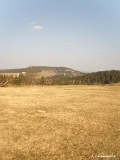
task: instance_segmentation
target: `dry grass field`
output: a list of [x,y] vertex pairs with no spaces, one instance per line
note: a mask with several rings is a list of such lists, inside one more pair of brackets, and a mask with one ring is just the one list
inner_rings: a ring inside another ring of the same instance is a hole
[[47,71],[43,70],[42,72],[38,72],[37,74],[37,78],[41,78],[43,75],[44,78],[48,77],[52,77],[53,76],[56,74],[55,72],[51,70],[49,71],[45,70]]
[[45,86],[45,88],[40,87],[14,87],[0,88],[0,160],[86,160],[111,159],[120,160],[120,86],[114,86]]

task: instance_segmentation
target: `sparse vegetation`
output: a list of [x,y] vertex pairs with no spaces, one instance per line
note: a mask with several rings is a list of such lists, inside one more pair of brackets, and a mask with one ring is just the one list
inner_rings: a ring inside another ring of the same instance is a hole
[[[72,86],[45,86],[45,88],[39,87],[14,87],[0,88],[0,159],[3,160],[56,160],[84,160],[101,159],[96,156],[101,155],[106,156],[113,155],[115,160],[119,160],[120,156],[120,106],[120,86],[116,85],[110,86],[85,86],[87,85]],[[112,159],[111,157],[106,159]]]

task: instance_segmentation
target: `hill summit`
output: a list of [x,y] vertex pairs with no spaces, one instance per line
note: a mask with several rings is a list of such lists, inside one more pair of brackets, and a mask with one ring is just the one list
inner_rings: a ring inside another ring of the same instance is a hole
[[[59,76],[59,75],[71,77],[76,76],[78,76],[82,74],[82,72],[76,70],[70,69],[72,68],[62,67],[57,67],[41,66],[29,66],[32,67],[33,67],[35,72],[38,72],[36,73],[40,76],[48,77]],[[25,72],[27,71],[29,67],[26,68],[22,68],[12,69],[6,69],[0,70],[0,74],[1,73],[6,75],[7,74],[11,75],[17,73],[15,74]]]

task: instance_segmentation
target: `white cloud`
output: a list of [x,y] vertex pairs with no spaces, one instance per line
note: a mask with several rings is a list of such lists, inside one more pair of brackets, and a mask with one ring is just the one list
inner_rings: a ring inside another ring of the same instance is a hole
[[33,30],[34,29],[35,30],[40,30],[44,28],[41,26],[34,26]]
[[115,57],[115,55],[111,55],[113,54],[107,56],[114,57]]
[[100,52],[105,52],[107,50],[100,50]]
[[29,24],[36,24],[36,22],[32,22]]
[[59,44],[68,45],[75,45],[73,43],[69,42],[64,42],[66,43],[61,43]]

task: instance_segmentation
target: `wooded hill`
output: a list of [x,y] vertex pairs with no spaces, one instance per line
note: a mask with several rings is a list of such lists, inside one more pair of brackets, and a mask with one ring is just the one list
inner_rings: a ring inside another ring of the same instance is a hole
[[[21,71],[26,71],[24,75],[22,72],[18,75],[16,76],[9,75],[11,76],[3,75],[1,72],[0,77],[0,82],[1,86],[5,86],[7,81],[8,84],[8,81],[10,85],[84,85],[105,84],[111,84],[120,82],[120,70],[116,70],[104,71],[95,72],[91,73],[83,74],[81,72],[75,71],[71,69],[65,67],[51,67],[49,68],[52,73],[52,70],[50,69],[54,69],[54,74],[55,73],[53,76],[39,76],[38,73],[41,73],[36,70],[41,68],[37,67],[29,67],[25,70],[23,70]],[[46,67],[42,67],[43,69],[48,68]],[[79,74],[76,76],[77,72]],[[20,70],[16,70],[16,71],[20,71]],[[42,72],[44,71],[46,70],[42,70]],[[56,68],[56,71],[55,69]],[[7,73],[8,75],[8,72]]]
[[111,70],[109,71],[102,71],[90,73],[81,75],[82,76],[76,76],[69,78],[71,77],[62,77],[61,79],[59,78],[60,79],[55,79],[55,80],[54,84],[56,82],[58,84],[68,84],[83,85],[87,85],[102,84],[109,84],[116,83],[120,82],[120,70]]
[[[77,76],[82,74],[82,72],[76,70],[70,69],[72,68],[62,67],[57,67],[41,66],[32,66],[33,69],[34,67],[34,71],[37,72],[38,76],[41,77],[39,76],[43,77],[41,76],[47,77],[51,77],[57,75],[61,75],[73,77],[71,76]],[[3,73],[5,74],[3,75],[15,75],[15,73],[19,74],[17,73],[27,72],[29,68],[30,68],[32,67],[28,67],[26,68],[12,69],[8,69],[0,70],[0,73],[4,74]]]

